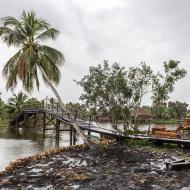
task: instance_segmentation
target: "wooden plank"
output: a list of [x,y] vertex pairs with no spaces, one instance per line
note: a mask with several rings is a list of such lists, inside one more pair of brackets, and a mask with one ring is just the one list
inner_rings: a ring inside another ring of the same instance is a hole
[[190,162],[183,162],[181,163],[173,163],[168,166],[169,169],[174,170],[179,170],[186,169],[190,169]]
[[186,161],[183,159],[179,159],[181,160],[178,160],[170,162],[165,162],[166,166],[166,169],[170,169],[170,165],[173,164],[180,163],[184,163]]

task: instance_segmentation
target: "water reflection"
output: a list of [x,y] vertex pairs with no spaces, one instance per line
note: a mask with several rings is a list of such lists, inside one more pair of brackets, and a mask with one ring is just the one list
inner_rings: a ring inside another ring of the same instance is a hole
[[[20,128],[17,130],[13,128],[0,128],[0,170],[2,170],[9,162],[21,157],[29,156],[34,154],[45,150],[51,147],[55,147],[56,142],[55,137],[55,130],[53,131],[46,131],[45,138],[43,138],[42,130],[38,128]],[[59,146],[68,146],[70,142],[69,132],[65,131],[60,133],[60,139]],[[77,141],[76,144],[80,144],[83,143],[81,138],[77,137]]]

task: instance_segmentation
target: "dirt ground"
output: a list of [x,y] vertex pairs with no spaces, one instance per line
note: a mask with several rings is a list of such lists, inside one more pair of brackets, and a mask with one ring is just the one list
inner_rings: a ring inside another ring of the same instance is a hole
[[186,190],[190,189],[190,170],[187,169],[178,171],[166,170],[165,162],[183,158],[188,159],[190,158],[190,150],[181,150],[177,148],[167,148],[163,147],[159,148],[155,148],[151,146],[140,146],[142,147],[115,144],[104,147],[82,150],[74,150],[52,155],[44,159],[29,162],[28,164],[20,167],[10,172],[5,172],[0,175],[0,189],[47,190],[54,189],[58,189],[62,190],[67,189],[94,190],[123,190],[134,189],[149,190],[153,189],[158,190]]

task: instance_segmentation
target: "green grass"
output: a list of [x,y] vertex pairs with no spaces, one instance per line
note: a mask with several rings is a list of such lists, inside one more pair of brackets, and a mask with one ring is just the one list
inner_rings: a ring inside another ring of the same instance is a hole
[[146,134],[146,131],[134,130],[128,130],[127,133],[129,135],[142,134]]
[[164,149],[164,151],[171,150],[176,150],[174,151],[182,150],[177,144],[163,143],[163,144],[158,146],[154,145],[155,144],[147,140],[143,139],[128,139],[126,143],[130,146],[132,146],[140,148],[141,147],[154,150],[155,148],[155,150],[159,150],[159,149],[163,151]]
[[148,140],[138,139],[128,139],[127,142],[128,145],[131,146],[138,146],[136,147],[143,146],[150,146],[151,144]]
[[170,125],[174,125],[178,124],[178,121],[174,120],[161,120],[163,121],[157,120],[155,120],[151,123],[156,124],[161,124],[165,125],[163,124]]

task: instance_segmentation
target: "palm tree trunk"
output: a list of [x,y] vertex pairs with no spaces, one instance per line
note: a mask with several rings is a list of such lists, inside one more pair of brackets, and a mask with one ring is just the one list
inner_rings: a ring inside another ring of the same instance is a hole
[[[67,110],[65,105],[62,100],[59,94],[56,89],[52,83],[49,79],[49,77],[47,75],[41,67],[39,67],[39,68],[47,82],[51,88],[55,95],[62,109],[66,111],[69,115],[71,115],[69,111]],[[85,143],[89,143],[86,137],[79,127],[77,123],[73,120],[72,119],[72,124],[75,129],[82,138],[83,139]]]

